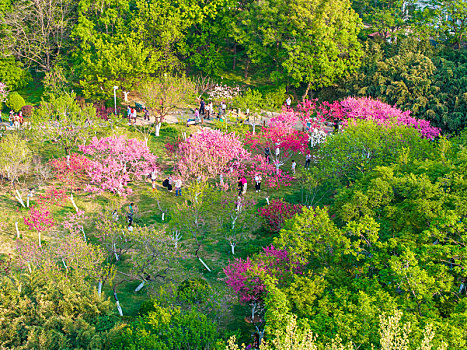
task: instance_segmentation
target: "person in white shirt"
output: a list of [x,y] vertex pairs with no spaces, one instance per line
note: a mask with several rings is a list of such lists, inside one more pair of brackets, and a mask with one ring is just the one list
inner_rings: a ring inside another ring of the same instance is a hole
[[291,100],[290,96],[286,99],[287,109],[289,110],[291,107]]
[[174,181],[175,189],[176,196],[181,196],[181,190],[182,182],[180,178],[179,178]]
[[260,174],[255,174],[254,180],[255,182],[255,188],[256,192],[260,192],[261,190],[261,184],[262,178]]
[[292,160],[291,171],[292,169],[292,174],[294,174],[295,176],[296,164],[295,160]]
[[308,152],[306,155],[305,165],[305,169],[308,170],[309,167],[311,162],[311,154]]

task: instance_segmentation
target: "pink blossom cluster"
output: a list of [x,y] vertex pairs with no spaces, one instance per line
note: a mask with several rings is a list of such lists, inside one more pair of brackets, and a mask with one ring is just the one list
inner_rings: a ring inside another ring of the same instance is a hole
[[231,176],[236,176],[244,166],[245,162],[251,158],[250,152],[243,148],[243,143],[239,137],[233,133],[224,133],[218,130],[203,128],[185,141],[179,144],[179,163],[177,168],[182,178],[187,179],[192,178],[205,180],[215,178],[220,175]]
[[67,199],[65,190],[63,189],[58,189],[54,187],[50,186],[51,187],[47,187],[44,194],[40,194],[37,203],[41,206],[48,206],[55,205],[59,206],[63,204],[63,202]]
[[264,248],[262,252],[253,258],[247,257],[247,260],[237,259],[229,265],[223,270],[227,277],[226,282],[239,296],[241,302],[259,301],[263,300],[267,292],[264,282],[264,277],[269,276],[276,278],[278,282],[282,282],[290,277],[293,273],[301,273],[301,265],[291,261],[286,250],[278,249],[272,245]]
[[283,109],[281,113],[276,116],[272,117],[268,122],[268,127],[273,128],[283,129],[288,131],[292,131],[297,125],[300,121],[299,114],[292,110]]
[[78,182],[81,180],[87,180],[87,170],[91,165],[91,161],[84,156],[76,153],[71,153],[69,159],[65,157],[54,159],[49,162],[53,170],[54,175],[60,182],[65,184],[73,190]]
[[269,205],[258,209],[259,215],[264,218],[266,227],[273,232],[279,232],[283,226],[286,220],[290,219],[296,214],[302,211],[303,206],[299,204],[291,204],[279,199],[280,200],[272,199]]
[[29,210],[29,216],[24,218],[24,222],[28,227],[30,229],[39,232],[45,231],[45,230],[54,226],[54,221],[50,212],[46,207],[42,206],[37,208],[33,205]]
[[297,152],[305,152],[307,148],[308,137],[305,133],[295,130],[286,129],[278,127],[266,127],[268,128],[263,128],[261,132],[256,134],[250,133],[245,136],[245,144],[253,149],[262,151],[265,147],[269,147],[272,153],[278,147],[284,156],[287,159]]
[[339,121],[344,121],[345,126],[348,119],[359,119],[372,120],[379,125],[391,126],[394,120],[397,125],[405,125],[417,129],[424,138],[432,139],[438,136],[440,132],[438,128],[431,126],[429,121],[422,119],[418,119],[410,115],[412,111],[403,111],[395,106],[391,106],[376,99],[365,97],[357,98],[349,97],[340,102],[335,100],[333,103],[325,102],[319,103],[317,99],[308,100],[298,105],[297,114],[303,125],[307,130],[311,130],[322,125],[326,121],[330,122]]
[[419,131],[423,138],[432,139],[440,135],[440,131],[438,128],[431,126],[429,121],[422,119],[418,119],[410,115],[412,111],[403,111],[395,106],[391,106],[376,99],[369,98],[365,97],[356,99],[357,98],[349,97],[341,102],[342,109],[347,119],[362,119],[373,120],[379,125],[387,125],[392,120],[396,120],[397,125],[406,125],[416,129]]
[[91,180],[91,184],[86,187],[87,191],[99,193],[106,191],[117,193],[120,195],[126,195],[132,193],[131,189],[127,187],[130,182],[149,174],[153,171],[158,171],[157,158],[149,149],[145,143],[136,139],[128,139],[124,136],[114,137],[99,138],[94,137],[88,145],[83,145],[78,148],[85,154],[92,156],[87,173]]
[[261,176],[263,184],[270,188],[274,188],[278,189],[282,186],[291,186],[293,178],[290,174],[285,171],[281,169],[277,169],[273,163],[268,162],[264,156],[257,154],[252,157],[245,172],[248,177],[252,179],[254,184],[256,174]]
[[84,211],[81,210],[75,213],[69,213],[62,223],[63,228],[67,230],[71,233],[79,234],[78,233],[84,228],[82,224],[83,221],[87,218]]

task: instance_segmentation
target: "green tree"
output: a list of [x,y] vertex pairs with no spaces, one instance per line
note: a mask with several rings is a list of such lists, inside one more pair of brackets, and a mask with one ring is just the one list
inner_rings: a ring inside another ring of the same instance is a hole
[[52,141],[62,148],[67,155],[81,142],[87,140],[90,136],[94,134],[94,129],[96,125],[96,109],[91,105],[85,105],[81,108],[75,99],[75,94],[66,94],[59,95],[51,95],[48,101],[43,100],[40,107],[35,109],[31,121],[31,132],[43,140]]
[[0,346],[11,349],[47,349],[84,348],[103,349],[118,334],[118,329],[115,325],[117,320],[109,300],[103,300],[91,288],[72,284],[68,276],[62,275],[62,279],[54,280],[49,279],[47,275],[35,269],[30,273],[25,273],[18,276],[1,277],[0,291]]
[[139,90],[146,105],[155,115],[155,135],[159,136],[161,125],[164,120],[169,114],[174,112],[178,109],[188,106],[196,98],[196,86],[191,80],[184,75],[180,76],[176,76],[165,73],[159,77],[142,84]]
[[272,2],[248,2],[243,5],[242,11],[238,11],[236,24],[232,30],[232,34],[239,44],[245,47],[249,60],[264,69],[268,67],[271,80],[286,81],[295,85],[306,84],[305,98],[309,90],[332,84],[337,79],[357,67],[361,51],[357,36],[360,26],[360,20],[350,6],[350,2],[346,0],[325,1],[300,1],[290,2],[285,0]]
[[9,94],[8,99],[6,103],[7,107],[16,112],[19,112],[24,105],[26,104],[24,99],[20,94],[16,92],[13,92]]

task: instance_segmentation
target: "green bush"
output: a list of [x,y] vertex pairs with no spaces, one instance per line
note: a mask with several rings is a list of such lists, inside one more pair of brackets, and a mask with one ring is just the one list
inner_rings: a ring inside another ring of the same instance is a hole
[[188,302],[192,304],[198,304],[208,299],[210,294],[212,293],[211,287],[209,285],[205,280],[198,278],[188,279],[184,281],[178,286],[177,291],[178,297],[181,301]]
[[10,90],[18,90],[24,88],[32,79],[30,73],[26,70],[21,67],[20,63],[16,62],[12,56],[7,58],[0,58],[0,80],[7,85]]
[[263,92],[265,106],[270,109],[280,109],[281,107],[284,103],[287,97],[286,89],[283,85],[279,87],[268,91]]
[[184,311],[177,307],[162,307],[155,300],[152,308],[148,308],[147,314],[139,317],[126,328],[117,340],[112,345],[112,349],[157,349],[161,350],[180,349],[211,349],[216,348],[219,338],[217,327],[215,323],[204,314],[194,310]]
[[24,99],[23,98],[20,94],[16,92],[13,92],[9,94],[9,95],[7,103],[7,107],[15,111],[15,112],[19,112],[24,105],[26,104]]

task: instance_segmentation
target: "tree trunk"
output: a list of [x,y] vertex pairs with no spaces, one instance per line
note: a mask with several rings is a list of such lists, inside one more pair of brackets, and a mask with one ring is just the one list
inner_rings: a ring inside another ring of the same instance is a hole
[[199,257],[198,258],[199,260],[203,265],[209,272],[213,272],[211,270],[203,260]]
[[135,292],[139,292],[144,286],[146,281],[144,279],[137,287],[135,290]]
[[160,136],[161,122],[156,122],[155,125],[155,136],[158,137]]
[[42,232],[38,231],[38,235],[39,247],[42,247],[41,242],[41,233]]
[[23,200],[21,195],[19,191],[17,190],[15,190],[16,194],[15,193],[15,197],[19,202],[22,206],[22,207],[26,207]]
[[233,256],[235,253],[235,248],[236,244],[234,242],[230,242],[231,248],[231,252]]
[[162,221],[164,221],[165,216],[165,212],[162,212]]
[[101,296],[102,292],[102,288],[103,284],[102,281],[99,281],[98,286],[98,293],[99,297]]
[[250,61],[251,60],[247,59],[244,72],[244,78],[247,79],[248,77],[248,72]]
[[79,212],[79,210],[75,202],[73,197],[73,193],[71,193],[71,196],[69,198],[73,206],[77,213]]
[[119,315],[122,316],[123,316],[122,308],[121,307],[118,300],[116,302],[117,308],[119,312]]
[[18,240],[20,237],[20,233],[18,227],[18,223],[16,220],[15,225],[17,236]]
[[307,98],[309,91],[311,87],[311,82],[309,82],[307,86],[307,88],[303,96],[302,97],[302,101],[305,101],[306,97]]

